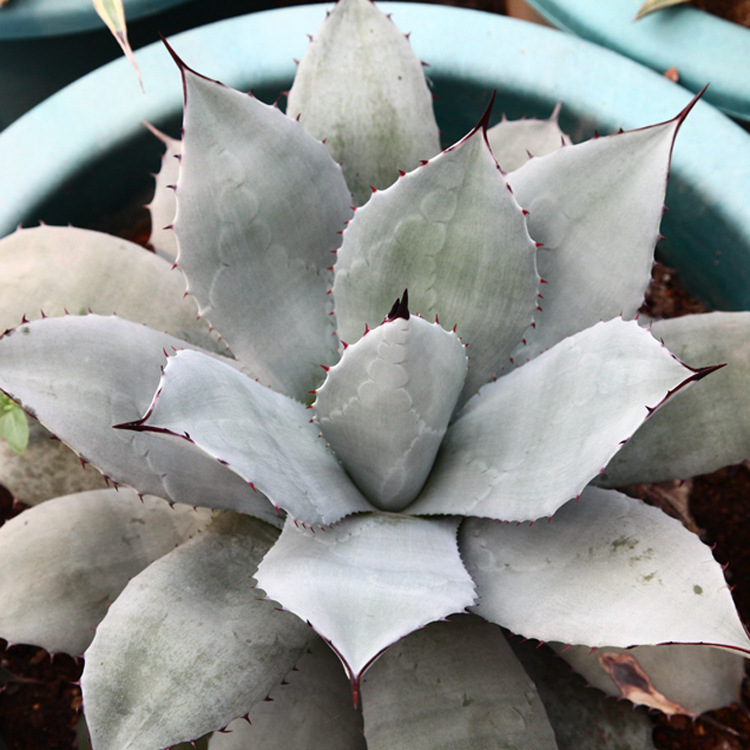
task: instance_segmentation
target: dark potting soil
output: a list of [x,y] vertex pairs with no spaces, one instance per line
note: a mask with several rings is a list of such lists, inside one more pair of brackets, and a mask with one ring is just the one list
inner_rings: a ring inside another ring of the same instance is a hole
[[[75,730],[81,699],[80,690],[76,684],[82,670],[82,662],[63,654],[56,655],[53,660],[44,649],[23,645],[8,647],[7,642],[0,638],[0,750],[70,750],[75,747]],[[10,492],[0,484],[0,525],[23,511],[26,507],[14,500]]]
[[748,27],[750,27],[750,0],[693,0],[693,4],[697,7],[732,22]]
[[[626,488],[627,493],[641,498],[678,518],[707,544],[713,547],[713,553],[718,562],[726,566],[725,576],[733,591],[733,596],[742,621],[750,624],[750,547],[747,543],[750,525],[750,461],[687,480],[647,484]],[[707,713],[695,720],[683,716],[669,717],[657,712],[653,713],[655,747],[659,750],[747,750],[750,746],[750,682],[746,672],[740,704]],[[680,284],[678,274],[672,269],[656,264],[643,311],[655,317],[667,318],[707,311],[702,302],[688,294]]]

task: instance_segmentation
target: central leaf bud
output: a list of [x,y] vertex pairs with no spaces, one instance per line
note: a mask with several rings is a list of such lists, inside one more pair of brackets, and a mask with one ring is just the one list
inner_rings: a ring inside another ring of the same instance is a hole
[[342,462],[353,481],[375,506],[383,510],[398,511],[406,507],[417,497],[429,474],[464,384],[467,368],[466,349],[456,334],[408,313],[406,292],[382,323],[345,350],[339,363],[330,369],[313,406],[323,435]]

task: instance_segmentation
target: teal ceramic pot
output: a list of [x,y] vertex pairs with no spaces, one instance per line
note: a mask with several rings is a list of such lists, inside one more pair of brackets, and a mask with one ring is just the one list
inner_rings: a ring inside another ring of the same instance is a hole
[[[0,13],[0,39],[40,38],[67,35],[100,28],[101,22],[94,9],[91,0],[12,0]],[[124,0],[123,5],[127,18],[132,21],[154,14],[185,2],[187,0]]]
[[750,122],[750,29],[732,23],[688,5],[674,6],[634,21],[643,0],[526,0],[529,4],[556,27],[619,52],[662,73],[671,67],[677,68],[681,84],[695,93],[710,83],[705,99],[732,116]]
[[[5,127],[35,104],[77,78],[119,55],[119,47],[109,35],[94,9],[91,0],[10,0],[9,4],[0,9],[0,129]],[[125,13],[131,26],[143,19],[181,4],[187,0],[124,0]]]
[[[498,90],[494,116],[548,116],[558,99],[563,102],[561,124],[577,139],[622,128],[635,128],[674,117],[690,100],[690,93],[648,69],[613,52],[558,31],[500,16],[455,7],[384,2],[380,4],[410,36],[416,51],[430,66],[426,69],[435,89],[437,113],[447,144],[464,135],[479,119],[493,90]],[[89,227],[102,212],[115,212],[149,190],[151,172],[158,167],[158,146],[141,124],[144,119],[177,134],[182,102],[180,75],[163,46],[157,43],[137,52],[147,92],[142,93],[128,63],[120,59],[88,75],[45,101],[0,134],[0,236],[23,224],[70,222]],[[699,101],[680,131],[675,148],[663,230],[670,239],[660,248],[663,260],[678,267],[687,285],[711,304],[722,309],[750,309],[750,135],[711,106]],[[170,42],[187,63],[204,74],[272,101],[289,86],[309,38],[323,20],[326,5],[310,5],[256,13],[194,29],[174,37]]]
[[[69,83],[120,55],[120,49],[94,10],[91,0],[12,0],[0,10],[0,131],[33,106]],[[205,0],[123,0],[131,44],[135,47],[154,41],[160,32],[166,34],[253,9],[256,0],[222,0],[216,3]]]

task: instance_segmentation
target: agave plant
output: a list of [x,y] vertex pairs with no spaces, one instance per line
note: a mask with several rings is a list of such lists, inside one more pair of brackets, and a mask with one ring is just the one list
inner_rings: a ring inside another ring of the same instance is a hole
[[[692,715],[736,700],[750,643],[712,551],[675,519],[614,489],[635,481],[690,475],[744,459],[750,449],[737,396],[749,378],[739,344],[748,333],[748,315],[719,313],[646,325],[635,319],[649,280],[673,141],[690,107],[668,122],[571,146],[552,121],[518,126],[504,122],[489,129],[489,111],[463,140],[441,152],[429,88],[404,35],[367,0],[340,0],[313,39],[289,94],[287,113],[201,76],[176,57],[185,87],[184,138],[176,144],[176,263],[201,314],[222,335],[221,344],[174,294],[185,285],[170,261],[95,233],[47,227],[19,231],[0,243],[1,255],[35,265],[34,283],[76,260],[80,270],[45,305],[46,317],[13,327],[0,339],[0,388],[122,489],[56,497],[6,524],[0,532],[0,635],[86,657],[81,686],[94,750],[156,750],[212,732],[211,750],[266,745],[312,748],[556,747],[555,735],[532,683],[513,654],[502,629],[551,644],[596,686],[650,707]],[[149,325],[97,312],[130,296],[152,300]]]

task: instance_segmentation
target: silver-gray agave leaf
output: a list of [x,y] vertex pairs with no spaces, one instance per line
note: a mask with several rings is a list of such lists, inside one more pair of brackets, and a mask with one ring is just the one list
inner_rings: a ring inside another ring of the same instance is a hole
[[[55,499],[27,512],[0,530],[0,636],[86,656],[82,685],[94,750],[155,750],[217,730],[250,711],[252,726],[211,737],[211,750],[233,750],[261,741],[300,747],[433,748],[442,737],[453,747],[555,748],[554,735],[538,696],[497,625],[529,638],[574,646],[566,655],[592,682],[617,695],[625,668],[653,687],[634,698],[655,707],[694,715],[735,699],[750,644],[719,566],[699,539],[663,513],[608,487],[712,469],[750,454],[742,414],[727,405],[727,392],[747,386],[748,375],[731,348],[750,326],[745,314],[719,314],[647,328],[635,319],[650,275],[673,141],[686,112],[658,125],[569,145],[552,119],[522,148],[506,122],[489,129],[487,119],[458,143],[440,152],[429,88],[403,34],[367,0],[340,0],[312,42],[289,96],[289,114],[199,75],[179,60],[186,96],[183,143],[171,143],[178,171],[174,225],[177,259],[191,295],[233,356],[220,352],[206,327],[175,307],[169,242],[155,256],[93,233],[48,227],[18,232],[0,243],[0,264],[33,263],[39,275],[55,273],[57,243],[70,242],[79,270],[48,301],[58,316],[23,323],[0,339],[0,387],[115,483],[177,503],[179,511],[110,490]],[[153,319],[110,316],[148,284],[155,285]],[[707,424],[699,435],[664,436],[687,415]],[[297,663],[300,673],[271,705],[263,701]],[[117,273],[139,280],[86,300]],[[65,296],[96,314],[63,315]],[[699,690],[684,675],[700,662]],[[721,432],[710,427],[720,412],[727,421]],[[103,252],[117,264],[95,265]]]

